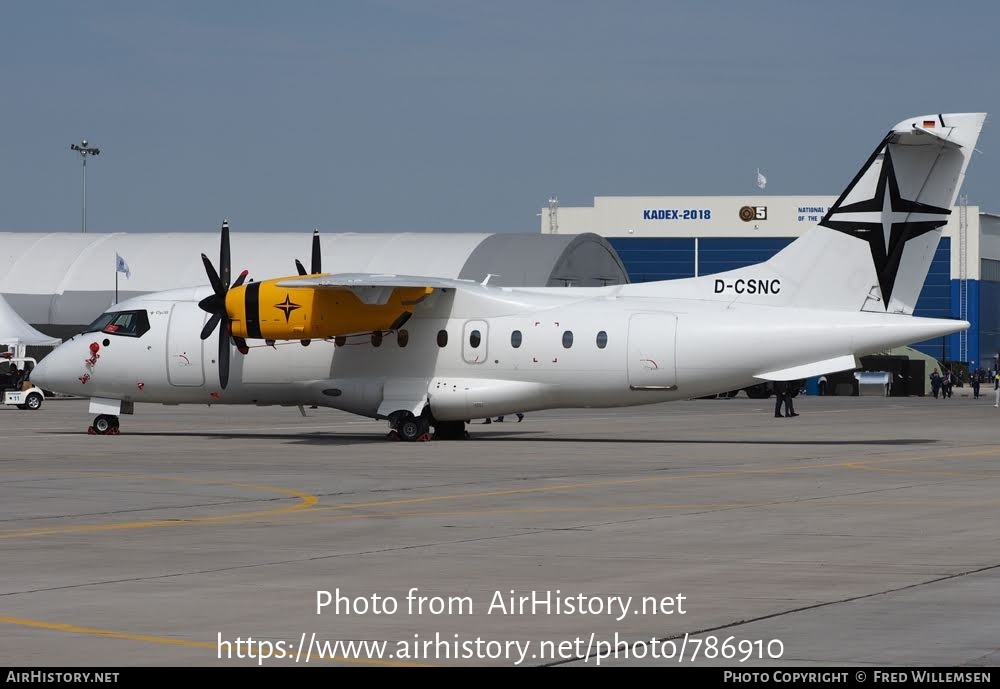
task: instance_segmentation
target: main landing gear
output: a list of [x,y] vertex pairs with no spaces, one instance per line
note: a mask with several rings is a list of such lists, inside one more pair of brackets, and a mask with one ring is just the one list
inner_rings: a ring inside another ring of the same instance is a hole
[[429,416],[426,412],[417,417],[408,411],[398,411],[389,416],[390,428],[391,429],[387,437],[392,440],[397,440],[409,442],[425,442],[431,440]]
[[119,428],[119,417],[111,415],[101,414],[96,417],[92,425],[88,429],[88,434],[93,435],[116,435],[120,433]]
[[[458,421],[436,422],[431,419],[430,411],[426,410],[418,417],[407,411],[399,411],[390,416],[390,430],[388,434],[388,439],[408,442],[425,442],[433,439],[446,440],[466,439],[470,437],[465,428],[466,422]],[[431,430],[432,425],[434,429],[433,434]]]

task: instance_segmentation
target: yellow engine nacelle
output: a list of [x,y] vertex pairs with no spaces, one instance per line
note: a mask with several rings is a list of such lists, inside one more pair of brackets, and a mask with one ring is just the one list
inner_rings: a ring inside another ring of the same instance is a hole
[[285,340],[325,339],[342,335],[388,330],[404,313],[411,311],[413,306],[433,291],[430,287],[394,288],[386,304],[365,304],[349,288],[278,287],[276,283],[299,277],[295,276],[250,283],[229,290],[226,295],[226,311],[231,321],[232,335],[248,339]]

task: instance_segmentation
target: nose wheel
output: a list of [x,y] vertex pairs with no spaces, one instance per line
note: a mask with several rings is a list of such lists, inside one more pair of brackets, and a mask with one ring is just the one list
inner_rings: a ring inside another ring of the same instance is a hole
[[88,428],[88,434],[107,435],[114,435],[119,434],[119,417],[111,415],[102,415],[96,417],[91,427]]

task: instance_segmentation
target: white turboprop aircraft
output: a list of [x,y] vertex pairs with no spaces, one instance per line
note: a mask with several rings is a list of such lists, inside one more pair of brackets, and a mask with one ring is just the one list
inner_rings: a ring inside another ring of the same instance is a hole
[[[896,124],[884,137],[822,221],[765,263],[704,277],[590,288],[509,288],[442,278],[367,274],[323,275],[315,240],[311,274],[299,264],[299,276],[245,283],[245,272],[229,287],[228,228],[224,223],[219,275],[203,255],[211,285],[151,294],[119,303],[84,332],[59,346],[34,369],[31,379],[43,388],[91,398],[92,433],[117,433],[119,414],[132,414],[134,402],[193,404],[320,405],[389,421],[390,437],[411,440],[466,437],[466,420],[548,408],[629,406],[693,398],[767,381],[787,381],[856,368],[862,355],[963,330],[969,322],[914,317],[912,313],[983,124],[984,112],[915,117]],[[218,351],[203,343],[221,321]],[[242,353],[229,368],[232,348]]]

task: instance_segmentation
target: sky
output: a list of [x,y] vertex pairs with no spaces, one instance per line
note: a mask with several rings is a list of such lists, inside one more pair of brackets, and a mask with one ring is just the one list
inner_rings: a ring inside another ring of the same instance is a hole
[[[907,117],[940,112],[1000,112],[1000,45],[995,36],[1000,4],[993,2],[801,1],[525,0],[318,0],[141,3],[136,1],[5,1],[0,33],[0,121],[6,138],[0,148],[0,231],[80,231],[83,166],[70,144],[85,139],[102,152],[87,163],[87,232],[215,231],[226,217],[235,231],[416,232],[535,232],[550,195],[563,206],[592,205],[594,195],[754,195],[757,167],[767,174],[767,195],[840,194],[888,129]],[[1000,117],[988,118],[963,188],[973,205],[1000,212]]]

